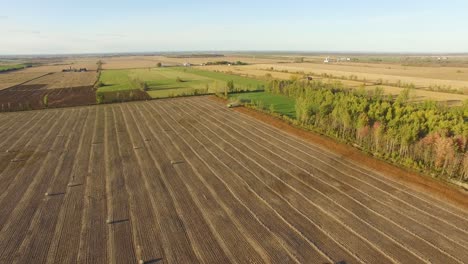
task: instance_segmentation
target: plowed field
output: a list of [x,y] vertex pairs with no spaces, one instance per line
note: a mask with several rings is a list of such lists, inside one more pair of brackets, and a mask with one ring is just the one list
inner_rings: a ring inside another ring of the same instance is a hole
[[246,115],[226,108],[221,104],[206,97],[193,97],[142,102],[0,114],[0,263],[9,263],[172,263],[427,263],[468,263],[468,211],[437,199],[429,193],[413,189],[329,151],[311,144]]

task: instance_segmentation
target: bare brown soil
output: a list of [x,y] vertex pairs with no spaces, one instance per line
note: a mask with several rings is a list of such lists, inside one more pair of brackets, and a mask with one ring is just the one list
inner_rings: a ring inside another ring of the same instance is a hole
[[336,155],[243,113],[231,110],[207,97],[190,97],[174,99],[0,114],[0,242],[0,262],[7,263],[209,263],[468,263],[468,211],[454,204],[434,199],[432,192],[416,190],[412,185],[404,185],[340,155]]
[[[7,73],[3,79],[18,82],[26,78],[33,78],[0,91],[0,111],[4,112],[9,111],[16,111],[42,109],[49,107],[63,107],[89,105],[96,103],[96,91],[93,87],[97,77],[97,72],[61,72],[40,74],[33,72],[17,72],[13,73]],[[44,104],[44,97],[48,95],[48,105]],[[8,79],[7,77],[13,75]]]
[[[344,158],[365,166],[380,173],[385,176],[390,177],[397,180],[403,184],[410,185],[418,190],[428,192],[440,199],[453,203],[468,209],[468,196],[467,192],[455,186],[449,185],[433,178],[429,176],[409,171],[386,162],[370,156],[355,148],[349,145],[341,143],[327,137],[308,131],[296,127],[289,124],[284,121],[264,113],[243,107],[237,107],[236,111],[246,114],[277,128],[301,138],[314,144],[316,144],[330,150]],[[210,99],[224,103],[228,101],[213,96]]]
[[[31,110],[41,109],[49,107],[51,108],[76,106],[91,105],[96,103],[96,90],[91,86],[55,89],[47,89],[45,85],[21,85],[8,89],[0,90],[0,112]],[[44,98],[47,94],[48,98],[48,106],[44,105]]]

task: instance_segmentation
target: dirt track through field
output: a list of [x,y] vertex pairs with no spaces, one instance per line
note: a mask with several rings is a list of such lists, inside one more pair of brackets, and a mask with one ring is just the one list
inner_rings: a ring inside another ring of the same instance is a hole
[[0,263],[136,263],[140,260],[149,263],[334,263],[342,261],[346,263],[468,263],[468,211],[436,198],[430,193],[417,190],[357,164],[330,151],[304,141],[244,114],[229,109],[207,97],[193,97],[142,102],[0,114],[0,253]]

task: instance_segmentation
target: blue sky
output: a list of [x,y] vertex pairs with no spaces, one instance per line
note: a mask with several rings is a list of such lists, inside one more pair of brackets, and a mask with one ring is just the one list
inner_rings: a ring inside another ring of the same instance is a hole
[[449,0],[445,1],[394,0],[388,1],[355,0],[307,1],[294,0],[272,1],[241,0],[235,1],[189,1],[185,0],[165,1],[135,0],[131,1],[109,0],[44,1],[0,0],[0,54],[35,54],[115,52],[174,51],[273,50],[314,51],[401,52],[468,52],[468,1]]

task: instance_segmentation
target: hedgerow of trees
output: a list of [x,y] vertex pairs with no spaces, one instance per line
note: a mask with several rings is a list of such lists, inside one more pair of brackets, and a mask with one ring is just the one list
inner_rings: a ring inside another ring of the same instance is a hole
[[225,61],[217,61],[213,62],[207,62],[206,65],[235,65],[239,66],[240,65],[247,65],[249,64],[244,62],[238,61],[233,62]]
[[103,61],[99,60],[96,62],[97,68],[97,72],[100,72],[102,69],[102,65],[104,64]]
[[382,89],[377,88],[373,91],[345,89],[341,87],[340,83],[328,84],[319,82],[287,81],[272,80],[266,88],[269,92],[296,98],[296,124],[353,143],[377,156],[411,167],[432,172],[435,177],[448,178],[460,181],[468,181],[468,100],[461,106],[449,107],[435,102],[429,101],[419,103],[409,102],[410,89],[406,89],[397,97],[385,96]]
[[129,78],[129,83],[131,88],[135,89],[139,89],[143,91],[147,91],[149,90],[149,86],[148,86],[147,82],[140,80],[142,79],[136,78]]

